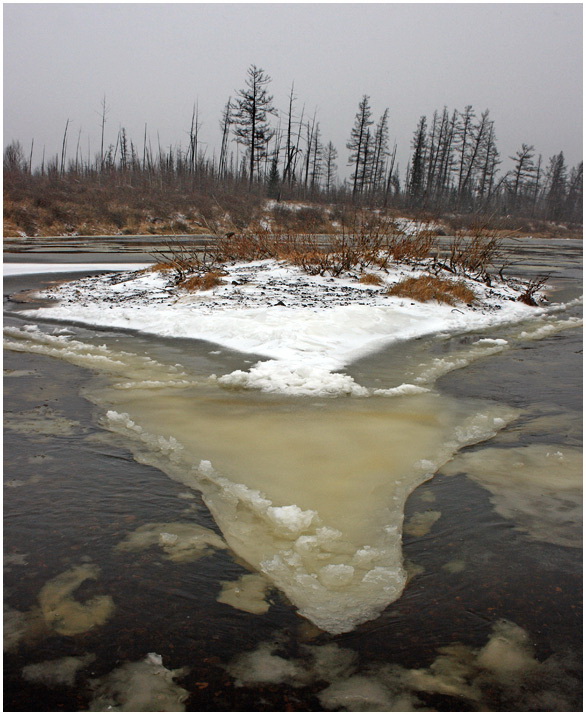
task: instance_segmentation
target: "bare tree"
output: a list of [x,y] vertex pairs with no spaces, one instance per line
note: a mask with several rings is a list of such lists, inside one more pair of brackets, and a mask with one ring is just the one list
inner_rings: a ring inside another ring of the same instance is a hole
[[568,221],[578,223],[582,222],[583,212],[583,164],[581,161],[580,164],[572,169],[568,183],[568,188],[564,214]]
[[61,174],[64,174],[65,170],[65,164],[67,145],[67,137],[68,127],[71,120],[67,119],[62,144],[61,158],[60,171]]
[[325,190],[328,195],[331,192],[335,183],[335,180],[337,168],[336,159],[338,155],[336,149],[330,140],[326,146],[324,162],[325,166]]
[[534,146],[523,144],[514,157],[508,157],[513,161],[515,165],[514,169],[511,173],[512,177],[512,182],[510,186],[510,192],[512,200],[512,209],[518,209],[525,189],[529,181],[535,173],[535,165],[533,160],[534,154]]
[[291,183],[292,177],[293,161],[296,153],[296,149],[293,138],[293,103],[295,99],[294,94],[294,84],[292,84],[289,98],[289,102],[287,118],[287,127],[285,149],[285,156],[283,174],[283,182]]
[[564,207],[566,197],[567,179],[567,169],[565,163],[563,152],[560,153],[550,158],[550,161],[547,173],[546,204],[546,218],[549,220],[558,221],[562,214]]
[[374,145],[372,161],[371,184],[372,193],[379,193],[383,187],[386,163],[386,158],[389,154],[388,143],[388,117],[389,111],[387,107],[384,111],[377,124],[374,137]]
[[225,177],[227,170],[227,154],[230,129],[233,120],[232,111],[231,96],[224,107],[220,124],[222,135],[219,164],[219,173],[220,177]]
[[104,94],[101,104],[101,133],[100,156],[100,170],[103,170],[104,166],[104,140],[106,119],[109,109],[106,102],[106,97]]
[[195,174],[197,165],[199,150],[199,131],[201,127],[199,119],[199,103],[194,103],[192,114],[189,136],[189,144],[188,157],[189,169],[192,174]]

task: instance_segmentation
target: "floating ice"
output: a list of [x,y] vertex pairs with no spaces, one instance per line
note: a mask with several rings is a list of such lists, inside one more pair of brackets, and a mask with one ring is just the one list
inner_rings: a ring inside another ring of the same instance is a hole
[[4,603],[3,618],[3,650],[8,651],[13,650],[25,636],[28,629],[27,614],[12,608]]
[[114,604],[112,598],[106,595],[96,596],[84,603],[80,603],[73,598],[72,594],[83,582],[89,579],[95,579],[99,576],[100,570],[95,564],[84,564],[70,569],[52,579],[45,584],[41,590],[38,598],[43,617],[48,626],[61,635],[71,636],[84,633],[99,625],[103,625],[110,617],[114,610]]
[[143,661],[126,663],[102,678],[91,681],[94,697],[90,703],[88,710],[98,712],[115,711],[140,712],[144,711],[165,712],[185,712],[185,701],[189,697],[189,692],[173,682],[190,672],[187,667],[171,670],[163,667],[161,656],[150,652]]
[[327,368],[319,366],[291,366],[276,360],[268,360],[256,364],[248,371],[238,370],[218,378],[218,383],[225,387],[239,387],[292,395],[317,395],[321,396],[340,395],[366,396],[370,392],[365,388],[360,386],[349,376],[336,372],[332,372]]
[[[299,406],[293,414],[289,409],[267,412],[263,404],[240,395],[237,408],[227,395],[209,401],[183,393],[155,403],[142,398],[132,403],[137,419],[116,411],[107,412],[109,428],[137,441],[141,459],[157,464],[175,478],[200,490],[230,548],[288,596],[302,614],[322,629],[338,634],[378,615],[383,608],[401,594],[407,578],[401,559],[401,527],[404,501],[414,487],[431,476],[459,447],[489,437],[516,415],[514,411],[492,407],[481,413],[449,411],[449,400],[427,393],[386,401],[373,410],[360,402],[327,402],[327,407]],[[162,413],[172,438],[150,432],[159,428]],[[160,527],[155,536],[160,541],[160,532],[175,533],[173,529]],[[230,401],[231,409],[221,409],[221,402]],[[214,460],[200,460],[204,450]],[[437,417],[440,398],[442,418]]]
[[[254,392],[219,391],[195,381],[180,389],[171,380],[166,388],[157,389],[155,400],[150,389],[115,390],[101,384],[87,395],[106,408],[103,426],[125,437],[138,460],[158,467],[185,485],[200,490],[230,549],[288,596],[300,613],[324,630],[340,634],[376,616],[400,595],[408,578],[402,563],[401,532],[405,499],[414,488],[427,479],[461,447],[489,438],[517,413],[487,404],[486,410],[425,391],[372,401],[345,399],[314,404],[306,400],[277,399]],[[179,370],[149,359],[56,336],[46,336],[33,328],[25,333],[14,330],[9,334],[21,349],[50,349],[50,354],[78,363],[91,356],[91,365],[111,376],[114,386],[136,374],[144,382],[181,374]],[[165,549],[176,547],[173,528],[159,527],[157,533],[148,537]]]
[[428,511],[415,513],[404,526],[404,532],[411,536],[418,537],[422,537],[429,533],[435,523],[441,516],[441,512],[437,511],[427,510]]
[[580,547],[582,542],[582,454],[580,450],[566,446],[533,444],[521,447],[491,447],[460,454],[442,469],[447,474],[464,473],[490,491],[492,503],[499,514],[517,524],[519,528],[535,539],[565,546]]
[[329,710],[345,710],[353,712],[393,712],[430,711],[424,694],[446,696],[455,699],[454,707],[466,712],[502,710],[503,702],[520,711],[575,711],[571,694],[579,691],[579,683],[573,672],[579,664],[565,661],[555,654],[542,662],[536,658],[528,633],[514,623],[502,620],[495,623],[485,645],[475,649],[458,642],[442,647],[430,666],[410,669],[397,664],[362,663],[354,651],[333,644],[324,646],[302,646],[295,650],[295,657],[288,657],[287,640],[278,637],[272,642],[261,642],[255,650],[241,654],[225,667],[238,686],[265,684],[285,684],[290,687],[323,686],[317,695],[322,706]]
[[130,534],[115,547],[119,551],[132,551],[144,549],[154,546],[160,546],[170,561],[179,562],[194,561],[216,549],[227,549],[226,543],[212,531],[197,524],[177,522],[151,523],[140,527]]
[[[254,684],[276,684],[285,683],[299,687],[305,686],[319,680],[331,680],[347,676],[353,671],[357,656],[353,651],[341,648],[334,643],[323,646],[312,646],[302,645],[301,649],[304,659],[286,658],[283,648],[286,644],[283,638],[277,637],[273,642],[262,642],[256,649],[237,656],[225,669],[235,679],[238,686]],[[284,655],[278,655],[279,650]]]
[[24,410],[17,413],[6,413],[4,423],[5,428],[15,432],[32,435],[54,435],[65,436],[74,434],[80,431],[81,427],[79,422],[67,418],[52,408],[44,405],[27,410]]
[[466,566],[466,561],[459,559],[455,559],[451,561],[446,563],[441,568],[451,574],[459,573],[465,570]]
[[526,340],[539,340],[550,336],[564,330],[578,328],[583,326],[583,319],[574,317],[566,319],[553,320],[529,330],[524,330],[519,333],[519,338]]
[[25,666],[22,670],[22,674],[25,680],[33,682],[38,682],[51,687],[64,685],[69,686],[74,686],[78,672],[95,660],[95,655],[91,654],[77,657],[66,657],[55,660],[50,660]]
[[222,590],[217,599],[218,602],[230,605],[237,609],[258,615],[266,613],[269,609],[270,605],[266,600],[266,594],[270,587],[269,583],[264,577],[259,574],[246,574],[236,581],[222,581]]
[[267,516],[272,520],[276,531],[288,536],[294,536],[308,530],[318,515],[316,512],[309,510],[304,511],[295,505],[287,505],[289,506],[269,507],[266,512]]

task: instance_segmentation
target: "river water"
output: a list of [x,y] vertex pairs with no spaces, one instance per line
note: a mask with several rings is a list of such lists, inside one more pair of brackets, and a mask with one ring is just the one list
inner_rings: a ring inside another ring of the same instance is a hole
[[[416,381],[433,386],[432,393],[396,399],[289,398],[211,387],[202,377],[246,368],[256,359],[200,341],[176,340],[23,317],[15,295],[55,278],[33,274],[5,279],[5,429],[5,707],[6,711],[153,710],[221,711],[580,710],[581,614],[581,557],[582,335],[575,323],[582,306],[573,304],[544,320],[499,330],[508,347],[475,354],[474,343],[495,334],[438,335],[390,347],[349,366],[346,372],[367,388]],[[303,521],[316,506],[322,521],[304,537],[304,566],[320,575],[322,591],[313,597],[298,570],[274,570],[268,583],[257,576],[268,548],[289,554],[293,533],[261,530],[253,511],[242,512],[242,500],[206,472],[208,459],[221,474],[248,474],[247,495],[273,484],[274,504],[298,504],[288,515]],[[569,303],[582,294],[581,241],[522,241],[510,243],[511,272],[529,276],[550,272],[551,303]],[[402,556],[404,565],[371,590],[351,590],[367,551],[358,544],[370,544],[368,574]],[[503,425],[491,439],[452,439],[466,418],[493,414]],[[415,459],[441,467],[430,481],[424,469],[401,489],[398,478]],[[81,347],[75,355],[64,353],[60,330]],[[235,524],[243,522],[254,538],[245,543]],[[187,446],[180,458],[169,436]],[[169,382],[154,392],[144,381]],[[203,460],[195,477],[185,466]],[[386,539],[376,541],[384,523]]]

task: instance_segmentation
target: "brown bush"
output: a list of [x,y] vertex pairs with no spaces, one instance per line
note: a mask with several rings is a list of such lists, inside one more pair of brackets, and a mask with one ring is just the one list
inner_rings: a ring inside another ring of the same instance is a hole
[[203,290],[204,292],[224,283],[222,276],[224,274],[218,271],[211,271],[198,275],[193,275],[183,280],[179,285],[179,287],[185,290],[192,291]]
[[493,232],[487,232],[483,229],[477,229],[471,236],[458,235],[453,238],[448,248],[447,267],[450,271],[483,280],[490,285],[490,271],[496,268],[496,262],[501,260],[503,255],[502,246],[502,239]]
[[284,203],[274,205],[270,211],[270,216],[277,227],[282,230],[287,231],[322,232],[328,231],[330,228],[327,209],[321,206],[303,206],[289,205]]
[[276,241],[277,237],[267,230],[260,229],[256,230],[248,230],[240,232],[230,232],[226,234],[218,239],[215,247],[218,260],[225,261],[233,260],[242,261],[258,260],[276,257]]
[[392,296],[408,298],[420,302],[427,302],[433,300],[450,305],[454,305],[458,302],[469,304],[473,303],[476,297],[473,291],[464,283],[441,279],[428,275],[406,279],[396,284],[389,289],[388,294]]
[[141,271],[145,273],[150,272],[170,272],[175,270],[175,266],[171,263],[159,262],[151,265]]
[[369,273],[363,273],[359,280],[360,283],[368,285],[383,285],[383,279],[379,276],[375,274]]

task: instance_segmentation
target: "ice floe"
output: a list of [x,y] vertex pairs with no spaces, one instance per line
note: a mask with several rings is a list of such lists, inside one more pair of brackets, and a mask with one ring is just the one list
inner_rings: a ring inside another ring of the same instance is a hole
[[479,483],[491,493],[491,501],[499,514],[517,524],[518,528],[535,539],[559,545],[579,548],[581,544],[583,459],[581,450],[566,446],[537,443],[518,447],[488,447],[460,454],[442,469],[446,474],[465,474]]
[[157,546],[163,550],[169,560],[176,562],[187,562],[196,560],[216,549],[227,549],[226,544],[216,533],[197,524],[178,522],[170,522],[166,523],[152,523],[141,526],[130,534],[115,547],[119,551],[135,551]]
[[287,639],[278,636],[273,640],[260,643],[255,650],[241,654],[225,666],[237,686],[281,684],[299,688],[311,685],[319,688],[317,696],[324,709],[357,712],[404,712],[433,710],[434,697],[441,696],[443,706],[450,702],[457,711],[492,711],[506,709],[511,711],[524,710],[572,711],[572,693],[578,690],[576,663],[555,654],[542,661],[536,657],[529,634],[515,623],[503,620],[495,622],[484,646],[476,648],[455,642],[441,648],[429,666],[410,669],[391,662],[382,664],[363,662],[354,651],[332,644],[321,646],[299,646],[294,657],[288,656]]
[[162,657],[155,653],[149,653],[142,661],[125,663],[104,677],[91,681],[90,684],[94,692],[94,696],[87,710],[101,712],[116,711],[139,712],[143,711],[166,712],[185,712],[185,703],[190,693],[174,681],[184,676],[190,671],[186,667],[170,670],[163,665]]
[[73,596],[74,591],[86,580],[99,578],[100,568],[94,564],[85,564],[70,569],[53,578],[44,585],[39,594],[38,599],[43,617],[48,626],[56,632],[62,635],[71,636],[84,633],[97,626],[102,625],[111,617],[115,609],[114,603],[110,595],[101,595],[93,597],[86,602],[82,603],[76,600]]
[[22,674],[25,680],[41,683],[50,687],[69,686],[74,686],[78,671],[82,670],[95,660],[95,655],[91,654],[86,654],[83,656],[72,656],[31,664],[23,667]]
[[[433,302],[425,303],[388,296],[387,287],[409,275],[420,275],[422,270],[400,265],[381,272],[383,283],[379,288],[359,283],[358,274],[350,273],[336,278],[308,275],[283,261],[268,260],[226,265],[226,282],[210,291],[186,292],[170,286],[168,274],[136,271],[87,278],[48,288],[38,294],[42,297],[55,299],[55,304],[25,312],[32,317],[70,320],[78,323],[138,330],[163,336],[202,339],[236,350],[265,356],[249,369],[218,376],[219,384],[295,394],[368,394],[341,370],[352,361],[392,343],[441,332],[468,331],[514,323],[548,313],[546,308],[533,308],[516,301],[517,292],[504,283],[491,287],[469,280],[478,296],[477,304],[454,307]],[[477,344],[478,356],[503,349],[506,343],[498,335]]]

